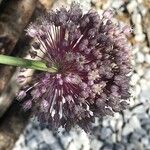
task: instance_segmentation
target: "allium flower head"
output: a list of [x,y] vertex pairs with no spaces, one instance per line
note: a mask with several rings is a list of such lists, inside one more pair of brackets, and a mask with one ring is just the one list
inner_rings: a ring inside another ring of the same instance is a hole
[[57,129],[61,126],[69,130],[73,125],[78,125],[86,131],[90,129],[92,123],[95,117],[100,117],[113,114],[126,108],[128,104],[126,101],[130,98],[129,89],[129,82],[130,78],[129,74],[131,70],[130,55],[130,46],[128,45],[127,38],[131,31],[128,26],[123,26],[119,24],[115,24],[112,22],[113,12],[111,9],[105,11],[100,15],[92,9],[87,14],[83,14],[79,4],[73,3],[68,11],[63,7],[58,10],[49,12],[37,20],[35,23],[31,24],[27,30],[27,34],[35,40],[32,46],[33,50],[30,54],[32,58],[39,57],[36,51],[42,51],[44,55],[42,59],[47,65],[49,67],[54,66],[57,68],[57,72],[53,73],[45,72],[37,72],[34,76],[30,85],[23,88],[17,97],[23,98],[23,104],[25,109],[29,109],[33,107],[33,112],[41,123],[47,123]]

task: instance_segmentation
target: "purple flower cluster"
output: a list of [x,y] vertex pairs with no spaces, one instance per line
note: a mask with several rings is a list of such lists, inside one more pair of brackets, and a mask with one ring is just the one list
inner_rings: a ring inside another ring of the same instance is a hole
[[[54,66],[58,69],[56,73],[42,72],[37,72],[34,76],[31,83],[23,88],[18,95],[18,98],[23,99],[23,105],[24,109],[32,109],[34,114],[41,123],[51,124],[50,125],[57,129],[61,126],[69,130],[73,126],[78,125],[86,131],[90,129],[92,122],[94,122],[94,118],[109,115],[113,116],[114,112],[118,112],[126,108],[128,105],[127,101],[130,96],[129,90],[130,86],[129,84],[130,78],[129,74],[131,71],[131,62],[130,47],[127,41],[127,38],[132,30],[127,26],[123,26],[120,24],[114,24],[112,20],[114,12],[110,9],[105,11],[100,15],[92,9],[87,14],[83,14],[79,4],[73,3],[68,11],[63,7],[58,10],[49,12],[37,20],[35,23],[31,24],[27,30],[27,34],[35,40],[35,41],[32,45],[33,50],[29,52],[32,58],[39,57],[36,51],[41,51],[44,55],[42,61],[46,63],[48,67]],[[22,80],[25,77],[21,77]]]

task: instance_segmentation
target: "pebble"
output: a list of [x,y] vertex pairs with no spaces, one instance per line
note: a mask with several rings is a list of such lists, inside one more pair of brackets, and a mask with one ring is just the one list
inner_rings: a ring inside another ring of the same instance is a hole
[[[143,79],[143,80],[141,79],[142,80],[140,84],[142,85],[141,93],[140,93],[140,100],[141,102],[146,102],[147,100],[150,100],[150,94],[149,93],[150,92],[149,88],[150,89],[150,82],[148,82],[148,81]],[[142,84],[143,82],[144,84]],[[146,81],[144,82],[144,81]],[[144,80],[144,81],[143,81]]]
[[135,129],[135,133],[139,134],[140,136],[141,134],[141,138],[142,137],[146,136],[147,132],[142,128],[137,128],[139,129]]
[[135,107],[132,111],[132,113],[136,115],[140,114],[144,114],[145,113],[145,109],[144,109],[143,105],[142,105]]
[[104,144],[104,146],[100,149],[103,150],[112,150],[113,148],[113,144]]
[[101,132],[101,139],[103,139],[103,140],[107,138],[112,134],[112,130],[109,128],[104,128],[106,127],[102,128],[100,132]]
[[[81,7],[84,13],[88,12],[86,11],[90,9],[91,9],[91,5],[90,4],[91,0],[83,0],[85,1],[81,0],[76,0],[75,2],[80,4]],[[70,7],[70,4],[75,0],[67,0],[67,5],[68,3]]]
[[136,85],[140,78],[138,74],[136,73],[132,75],[131,80],[131,85]]
[[122,131],[122,135],[126,136],[134,131],[134,129],[139,128],[141,128],[140,122],[139,121],[137,117],[138,116],[132,116],[130,120],[129,119],[129,123],[126,123],[126,124]]
[[141,22],[142,20],[141,16],[138,12],[137,9],[135,9],[132,15],[132,20],[133,22],[136,26],[139,25],[141,26]]
[[143,17],[145,16],[148,10],[149,9],[145,8],[146,7],[142,4],[138,5],[138,7]]
[[123,144],[119,143],[115,143],[114,145],[114,149],[117,150],[125,150],[125,146]]
[[140,50],[142,50],[142,52],[147,53],[149,53],[150,52],[150,48],[146,46]]
[[135,142],[135,150],[145,150],[144,146],[141,142],[137,142],[136,144]]
[[36,143],[38,143],[35,139],[33,140],[28,141],[28,145],[29,149],[33,149],[33,150],[38,148],[38,144]]
[[[90,149],[90,142],[88,137],[88,133],[87,135],[82,129],[74,129],[72,130],[71,130],[70,134],[71,138],[72,136],[73,142],[71,142],[71,143],[68,150],[76,150],[81,149],[82,145],[83,146],[83,150],[87,150]],[[79,135],[77,133],[78,131]],[[81,142],[78,142],[79,141]]]
[[147,113],[141,113],[137,114],[138,119],[141,120],[144,118],[148,119],[149,117]]
[[[132,47],[132,53],[134,57],[140,50],[139,44],[137,44]],[[137,61],[136,58],[135,61]]]
[[135,145],[133,144],[127,144],[126,146],[126,150],[136,150],[135,147]]
[[145,34],[141,33],[142,34],[137,34],[135,37],[135,41],[137,42],[141,42],[145,41]]
[[123,125],[123,124],[122,120],[116,120],[116,130],[121,130]]
[[145,71],[144,77],[146,80],[150,80],[150,68],[146,70]]
[[114,0],[111,5],[113,9],[114,8],[118,10],[121,6],[122,4],[123,6],[123,0]]
[[147,88],[147,80],[146,79],[142,77],[141,79],[140,77],[139,83],[142,88],[142,90]]
[[129,139],[130,143],[136,143],[143,137],[141,135],[135,132],[133,132],[130,137]]
[[66,149],[67,145],[68,147],[68,142],[69,144],[72,140],[72,137],[68,135],[69,136],[61,136],[60,139],[61,137],[61,141]]
[[129,122],[130,126],[134,129],[141,128],[140,122],[137,117],[136,115],[135,115],[131,117]]
[[145,146],[148,146],[149,145],[149,141],[148,137],[144,137],[141,139],[141,143]]
[[134,131],[133,127],[132,127],[128,124],[126,124],[122,131],[122,135],[125,136],[126,136]]
[[104,127],[108,127],[109,125],[109,119],[104,119],[102,123],[102,124]]
[[141,4],[143,1],[144,0],[137,0],[137,2]]
[[138,4],[137,4],[136,0],[131,0],[129,4],[128,3],[127,8],[130,14],[131,13],[136,9],[136,8]]
[[39,133],[35,130],[33,130],[32,133],[27,136],[25,140],[26,140],[27,144],[30,140],[31,141],[36,138],[36,137],[38,134]]
[[139,63],[143,63],[145,59],[144,54],[142,52],[138,52],[136,55],[136,61]]
[[124,113],[124,121],[125,123],[128,122],[128,121],[132,116],[133,115],[132,112],[131,113],[128,109],[123,111]]
[[141,88],[139,84],[138,83],[135,87],[134,92],[135,92],[135,96],[136,98],[140,95],[141,91]]
[[48,144],[52,144],[55,143],[56,140],[53,136],[51,132],[50,133],[48,129],[45,129],[41,131],[41,136],[44,141]]
[[145,63],[146,61],[149,65],[150,63],[150,54],[146,54],[145,57]]
[[100,150],[103,145],[103,142],[99,141],[96,139],[92,139],[91,143],[90,144],[91,149],[96,150]]
[[[142,127],[147,130],[147,131],[150,130],[150,119],[148,119],[146,120],[144,119],[144,121],[142,120],[142,123],[141,124],[142,124]],[[145,122],[144,122],[145,121]]]
[[137,73],[140,77],[144,75],[145,72],[143,68],[142,64],[137,64],[137,65],[135,69]]
[[48,143],[43,142],[41,143],[39,143],[38,146],[38,150],[46,150],[50,149],[50,145],[46,144]]

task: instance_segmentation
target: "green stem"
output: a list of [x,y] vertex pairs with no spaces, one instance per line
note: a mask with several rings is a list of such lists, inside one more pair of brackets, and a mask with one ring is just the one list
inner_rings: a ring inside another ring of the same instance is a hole
[[28,68],[37,70],[44,71],[52,73],[56,73],[57,72],[57,68],[53,66],[54,67],[48,68],[46,65],[46,64],[40,61],[36,60],[32,60],[26,59],[15,57],[3,55],[0,55],[0,64],[2,64],[14,66]]

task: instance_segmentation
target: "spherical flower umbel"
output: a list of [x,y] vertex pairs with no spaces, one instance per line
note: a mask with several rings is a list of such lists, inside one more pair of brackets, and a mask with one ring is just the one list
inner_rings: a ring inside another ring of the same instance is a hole
[[44,55],[42,61],[46,63],[48,67],[54,66],[58,69],[55,73],[43,72],[37,72],[34,76],[31,83],[22,88],[18,96],[21,99],[23,99],[23,105],[25,109],[32,109],[34,114],[41,123],[45,123],[57,129],[61,126],[69,130],[73,126],[78,125],[86,131],[90,129],[92,122],[94,122],[94,118],[109,115],[113,116],[114,112],[118,112],[126,108],[128,105],[127,101],[130,96],[129,90],[130,86],[129,84],[130,78],[129,74],[131,71],[131,64],[130,47],[127,41],[127,36],[130,34],[131,30],[128,26],[122,26],[120,23],[116,24],[112,22],[113,12],[111,9],[104,11],[100,16],[96,11],[91,10],[84,15],[78,3],[72,3],[70,9],[66,10],[63,6],[60,10],[52,11],[37,19],[35,23],[31,24],[27,30],[27,34],[36,41],[32,44],[33,51],[29,51],[32,58],[39,57],[36,51],[41,51]]

